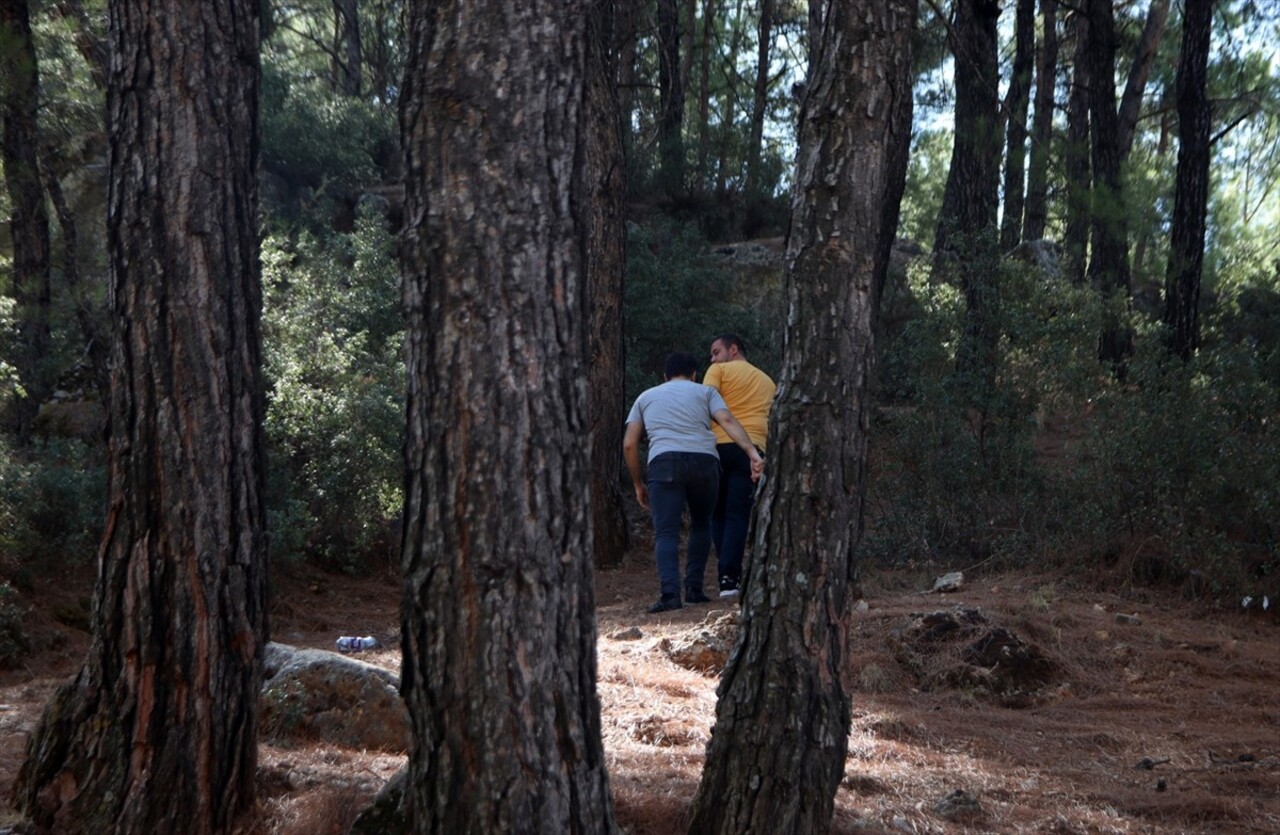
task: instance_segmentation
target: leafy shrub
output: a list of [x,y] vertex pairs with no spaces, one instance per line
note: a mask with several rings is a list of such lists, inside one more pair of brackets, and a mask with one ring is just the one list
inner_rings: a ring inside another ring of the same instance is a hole
[[0,669],[11,667],[31,650],[22,627],[23,613],[16,601],[18,593],[6,582],[0,582]]
[[322,241],[304,235],[295,243],[274,236],[265,243],[263,256],[266,299],[264,314],[265,367],[269,388],[266,428],[270,459],[269,520],[273,553],[286,558],[309,558],[327,567],[353,572],[366,571],[370,553],[387,545],[386,537],[400,505],[404,374],[397,270],[391,255],[393,241],[381,218],[371,213],[360,216],[355,232]]
[[773,376],[780,364],[782,332],[780,288],[765,278],[754,281],[743,275],[731,274],[696,228],[663,219],[646,225],[632,225],[629,230],[624,306],[626,351],[626,386],[629,399],[661,381],[665,357],[674,350],[694,354],[705,371],[711,341],[722,332],[737,332],[746,342],[751,362]]
[[6,449],[4,440],[0,438],[0,523],[0,556],[20,566],[50,567],[68,562],[91,563],[102,533],[106,480],[103,450],[75,440],[55,439],[21,449]]

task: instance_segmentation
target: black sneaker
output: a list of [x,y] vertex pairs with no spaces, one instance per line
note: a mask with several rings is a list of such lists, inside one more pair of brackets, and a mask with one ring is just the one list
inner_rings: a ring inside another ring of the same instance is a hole
[[711,599],[700,590],[690,590],[685,592],[685,602],[689,604],[699,604],[711,602]]
[[683,605],[678,595],[662,595],[655,603],[647,609],[650,614],[654,614],[681,609]]
[[720,598],[736,596],[738,593],[738,580],[727,576],[724,576],[719,579]]

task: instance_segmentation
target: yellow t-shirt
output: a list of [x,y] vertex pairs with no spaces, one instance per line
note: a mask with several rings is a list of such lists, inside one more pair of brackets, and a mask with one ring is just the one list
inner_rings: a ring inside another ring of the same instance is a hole
[[[720,363],[712,363],[706,372],[703,382],[719,391],[729,410],[743,427],[754,445],[764,451],[767,441],[768,417],[776,390],[775,384],[769,376],[743,359]],[[713,424],[712,428],[716,436],[717,443],[734,443],[718,424]]]

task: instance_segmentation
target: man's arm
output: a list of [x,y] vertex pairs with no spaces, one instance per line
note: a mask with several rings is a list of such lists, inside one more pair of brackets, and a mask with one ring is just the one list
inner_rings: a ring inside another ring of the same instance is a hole
[[748,456],[751,462],[752,481],[757,481],[762,473],[764,464],[763,458],[751,441],[745,430],[728,409],[718,409],[713,414],[713,418],[729,436]]
[[624,457],[631,476],[637,500],[645,510],[649,510],[647,487],[643,479],[643,473],[640,461],[640,440],[644,430],[643,420],[636,420],[628,423],[624,434],[623,445]]

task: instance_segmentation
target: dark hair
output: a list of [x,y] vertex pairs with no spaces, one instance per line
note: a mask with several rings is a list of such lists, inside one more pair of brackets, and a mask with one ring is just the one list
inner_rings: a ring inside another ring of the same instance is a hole
[[726,349],[735,346],[738,348],[739,353],[745,356],[747,352],[745,344],[741,338],[736,333],[725,333],[715,338],[713,342],[717,341],[722,342]]
[[684,377],[693,378],[697,373],[699,369],[697,361],[691,354],[680,352],[674,352],[665,359],[664,374],[667,379],[672,379],[678,377]]

